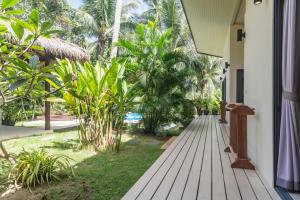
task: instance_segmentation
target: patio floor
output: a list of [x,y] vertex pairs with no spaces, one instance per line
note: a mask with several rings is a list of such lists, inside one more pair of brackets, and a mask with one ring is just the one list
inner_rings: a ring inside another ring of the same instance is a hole
[[41,130],[37,128],[32,128],[18,127],[4,126],[0,126],[0,141],[3,141],[17,138],[29,136],[44,134],[54,132],[51,130],[47,131],[45,130]]
[[181,199],[192,200],[196,199],[203,200],[235,200],[239,199],[256,200],[256,199],[263,200],[280,199],[274,190],[265,183],[257,171],[252,170],[232,169],[230,164],[234,159],[234,155],[226,153],[223,151],[228,141],[228,126],[218,124],[218,116],[201,116],[193,121],[136,183],[127,193],[122,199],[127,200],[169,199],[174,200]]

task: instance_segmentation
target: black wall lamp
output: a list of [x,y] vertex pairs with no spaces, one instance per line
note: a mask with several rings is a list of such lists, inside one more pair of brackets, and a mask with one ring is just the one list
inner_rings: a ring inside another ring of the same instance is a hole
[[237,32],[237,41],[240,42],[244,40],[242,39],[246,37],[246,33],[245,32],[244,33],[242,29],[238,29]]
[[262,0],[254,0],[254,4],[257,5],[261,4],[262,2]]
[[225,62],[225,67],[227,70],[230,66],[229,62]]

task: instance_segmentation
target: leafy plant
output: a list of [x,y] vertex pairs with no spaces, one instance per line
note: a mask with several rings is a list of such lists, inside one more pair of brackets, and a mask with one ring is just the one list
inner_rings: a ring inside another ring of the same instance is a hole
[[41,102],[32,100],[24,99],[20,99],[6,104],[2,106],[2,123],[3,125],[14,126],[16,122],[21,121],[25,121],[30,119],[34,119],[38,114],[42,114],[42,111],[41,106],[42,106]]
[[221,93],[221,91],[222,90],[218,89],[214,91],[213,91],[211,95],[200,95],[194,102],[195,105],[197,109],[198,115],[205,114],[219,114],[220,112]]
[[17,160],[18,160],[17,164],[13,168],[10,176],[14,178],[16,182],[20,183],[24,186],[30,188],[56,180],[61,180],[62,175],[69,171],[72,175],[74,175],[72,167],[69,161],[71,159],[64,155],[48,155],[44,149],[39,150],[27,151],[24,150],[20,153]]
[[[40,36],[48,37],[57,32],[53,27],[51,21],[40,21],[40,13],[33,8],[29,14],[15,7],[19,2],[19,0],[2,0],[0,8],[0,66],[0,91],[1,101],[0,107],[2,107],[9,103],[23,99],[38,100],[44,99],[47,95],[44,91],[44,82],[50,81],[49,72],[51,71],[51,67],[42,67],[43,65],[40,61],[38,56],[34,56],[34,50],[43,51],[43,48],[36,46],[35,43]],[[0,157],[11,161],[12,159],[5,149],[1,141],[0,142]]]
[[[124,117],[128,110],[132,105],[135,97],[133,84],[127,84],[124,74],[126,69],[126,62],[119,62],[114,58],[109,65],[103,66],[98,63],[95,65],[88,63],[82,65],[78,63],[74,64],[67,60],[60,61],[56,68],[56,72],[54,73],[58,78],[60,85],[52,84],[55,88],[63,87],[63,95],[65,100],[68,105],[76,114],[80,123],[80,140],[83,145],[93,145],[97,147],[105,148],[110,147],[119,149],[120,135],[120,132],[123,126]],[[116,132],[113,131],[114,128]]]
[[138,80],[138,90],[142,97],[142,102],[139,106],[139,111],[143,116],[145,129],[146,133],[155,133],[159,127],[163,124],[171,121],[171,110],[182,104],[185,98],[186,90],[185,84],[186,66],[183,64],[188,62],[187,57],[182,52],[174,50],[172,46],[172,30],[161,31],[157,21],[150,21],[146,24],[139,24],[136,29],[134,38],[126,40],[127,39],[120,40],[118,44],[123,52],[123,57],[124,57],[132,61],[132,73],[129,75],[131,80]]

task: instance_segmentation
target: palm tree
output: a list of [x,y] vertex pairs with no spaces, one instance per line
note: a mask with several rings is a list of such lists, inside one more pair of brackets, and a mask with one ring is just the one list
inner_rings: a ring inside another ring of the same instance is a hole
[[84,0],[79,15],[82,21],[81,25],[84,32],[90,40],[94,40],[89,45],[90,52],[93,52],[100,57],[103,57],[105,52],[108,40],[107,39],[111,30],[110,28],[113,24],[115,11],[115,0]]
[[186,79],[185,66],[187,62],[186,56],[180,52],[175,50],[170,43],[173,38],[172,30],[170,29],[161,32],[157,21],[149,21],[148,24],[139,24],[136,29],[136,32],[133,38],[120,40],[118,44],[124,51],[123,56],[127,58],[131,58],[132,65],[136,66],[133,70],[132,74],[135,80],[139,80],[137,85],[142,97],[142,102],[139,106],[139,111],[143,114],[145,130],[148,133],[155,133],[162,123],[171,121],[170,112],[176,109],[177,106],[181,106],[185,98],[186,89],[184,84]]
[[149,18],[151,19],[155,18],[159,19],[159,23],[161,28],[164,30],[170,28],[173,30],[173,35],[175,39],[173,41],[173,47],[176,48],[183,46],[190,36],[190,34],[186,20],[183,13],[183,9],[179,1],[177,0],[163,0],[159,1],[155,0],[144,0],[144,4],[145,2],[147,4],[149,9],[142,14],[141,17],[141,21],[144,22]]
[[[130,22],[129,17],[130,16],[126,14],[133,9],[137,8],[138,4],[137,1],[132,1],[124,5],[123,4],[123,0],[83,0],[83,5],[80,10],[79,15],[81,19],[81,28],[92,42],[90,42],[89,47],[90,52],[102,59],[109,57],[110,49],[112,43],[118,41],[120,31],[120,27],[124,24],[128,25]],[[116,49],[113,49],[111,56],[116,55]]]
[[221,64],[221,60],[220,59],[207,56],[201,56],[199,60],[202,66],[201,69],[202,73],[202,77],[200,83],[200,89],[202,93],[203,94],[209,96],[210,96],[215,92],[216,88],[220,86],[220,76],[222,72]]
[[118,41],[119,37],[120,28],[121,18],[122,12],[123,0],[117,0],[116,3],[115,13],[115,17],[113,31],[112,39],[112,43],[111,58],[116,57],[117,55],[117,46],[113,45]]

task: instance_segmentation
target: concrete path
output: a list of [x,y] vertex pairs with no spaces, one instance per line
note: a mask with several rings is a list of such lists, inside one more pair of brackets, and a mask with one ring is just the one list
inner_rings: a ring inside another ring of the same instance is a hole
[[[51,129],[56,130],[68,128],[78,126],[79,124],[78,120],[70,120],[66,121],[51,121]],[[45,126],[45,121],[43,120],[34,120],[36,121],[23,122],[22,125],[24,127],[33,127],[37,128],[41,130],[43,130]]]
[[52,121],[51,124],[51,128],[52,130],[44,130],[44,126],[45,122],[42,120],[35,120],[37,121],[24,122],[21,127],[1,126],[0,127],[0,141],[3,141],[18,138],[29,136],[38,135],[49,133],[53,133],[53,130],[57,130],[78,126],[78,120],[62,121]]
[[0,141],[2,141],[19,138],[22,137],[30,136],[34,135],[38,135],[47,133],[51,133],[54,131],[52,130],[48,131],[42,130],[38,128],[30,128],[18,127],[4,126],[0,126]]

